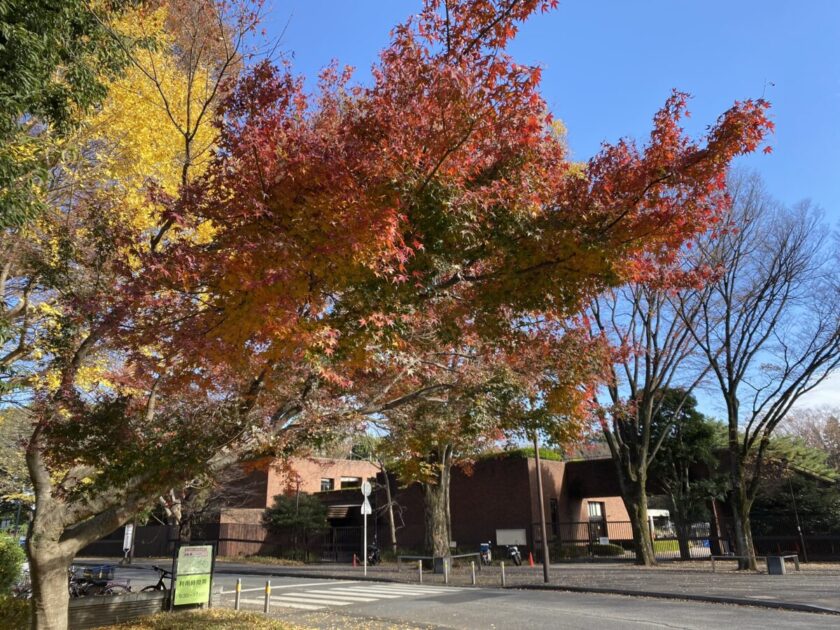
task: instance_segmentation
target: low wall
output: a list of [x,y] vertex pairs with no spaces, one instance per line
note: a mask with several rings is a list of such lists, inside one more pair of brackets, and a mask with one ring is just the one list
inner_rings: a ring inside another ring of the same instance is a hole
[[75,630],[82,630],[106,626],[133,620],[162,611],[168,602],[169,591],[152,591],[110,596],[95,596],[70,599],[69,605],[69,627]]

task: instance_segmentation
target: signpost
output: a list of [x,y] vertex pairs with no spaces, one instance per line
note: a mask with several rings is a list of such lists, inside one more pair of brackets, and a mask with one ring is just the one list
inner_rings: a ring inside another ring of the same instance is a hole
[[213,563],[213,545],[203,545],[201,546],[183,546],[179,548],[175,583],[174,606],[193,604],[208,604],[210,599]]
[[124,533],[123,548],[124,556],[123,561],[127,564],[131,564],[133,557],[134,533],[134,523],[126,524]]
[[370,482],[366,480],[361,484],[361,491],[364,497],[363,503],[361,507],[361,512],[364,518],[363,529],[363,548],[362,552],[364,576],[367,576],[367,561],[368,557],[367,548],[367,516],[372,514],[372,508],[368,498],[372,490]]

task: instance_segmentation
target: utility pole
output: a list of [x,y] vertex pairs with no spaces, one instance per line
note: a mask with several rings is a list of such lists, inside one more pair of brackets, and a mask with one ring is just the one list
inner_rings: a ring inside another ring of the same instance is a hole
[[806,564],[808,561],[807,552],[804,537],[799,519],[797,506],[792,486],[791,479],[790,469],[785,461],[788,474],[788,482],[795,518],[795,522],[802,550],[803,560]]
[[541,462],[539,450],[538,433],[535,429],[533,435],[533,440],[535,453],[538,496],[543,560],[543,574],[545,583],[549,583],[549,565],[550,561],[549,556],[548,542],[544,500],[544,496],[541,469]]

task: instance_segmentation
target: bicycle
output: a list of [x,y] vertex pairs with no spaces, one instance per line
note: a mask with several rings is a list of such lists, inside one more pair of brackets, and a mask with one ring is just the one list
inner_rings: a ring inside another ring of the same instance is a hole
[[12,597],[20,599],[31,599],[32,595],[32,590],[29,566],[29,562],[25,562],[22,566],[19,578],[12,588]]
[[[153,565],[152,569],[159,573],[159,578],[157,583],[153,585],[149,585],[141,589],[141,592],[162,591],[170,590],[173,577],[172,572],[162,568]],[[167,589],[164,580],[169,578],[170,582],[170,589]]]
[[69,569],[68,587],[70,596],[74,598],[92,596],[119,595],[131,593],[130,580],[113,580],[114,567],[105,565],[98,568],[99,578],[93,576],[94,572],[91,568],[84,569],[83,574],[79,577],[77,567],[73,566]]

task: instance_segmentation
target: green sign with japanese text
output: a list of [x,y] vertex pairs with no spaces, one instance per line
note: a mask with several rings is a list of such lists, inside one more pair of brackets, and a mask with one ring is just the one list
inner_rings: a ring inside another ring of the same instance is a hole
[[201,604],[207,604],[210,599],[213,555],[213,547],[209,545],[203,546],[184,546],[179,549],[175,588],[174,605]]

